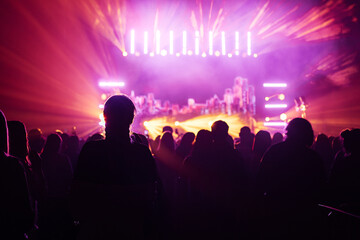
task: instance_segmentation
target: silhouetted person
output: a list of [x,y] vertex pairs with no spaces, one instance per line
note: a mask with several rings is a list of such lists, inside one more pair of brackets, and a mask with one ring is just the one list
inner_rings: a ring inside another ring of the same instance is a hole
[[212,135],[210,131],[202,129],[197,133],[195,142],[191,153],[184,161],[184,171],[188,188],[187,195],[187,206],[185,210],[185,219],[184,223],[186,227],[186,236],[190,239],[208,239],[212,237],[211,227],[213,224],[213,207],[214,207],[210,198],[212,195],[212,185],[209,183],[213,177],[211,168],[209,168],[209,162],[211,162],[212,152]]
[[28,133],[28,137],[30,152],[33,151],[39,154],[41,153],[45,142],[45,140],[40,129],[31,129]]
[[24,168],[20,161],[17,159],[8,155],[8,131],[5,117],[0,110],[0,163],[1,167],[0,180],[0,190],[1,194],[0,201],[0,236],[4,239],[25,239],[24,234],[30,231],[33,226],[34,215],[30,200],[27,182]]
[[264,154],[271,144],[271,136],[269,132],[262,130],[260,130],[255,136],[254,142],[253,149],[252,157],[250,165],[250,173],[249,173],[251,181],[252,182],[254,181],[257,174],[259,168],[260,162]]
[[173,128],[170,126],[164,126],[162,130],[163,133],[167,131],[171,133],[172,135],[173,133]]
[[106,140],[91,141],[86,143],[80,153],[78,164],[74,177],[72,192],[72,201],[73,209],[76,219],[80,221],[79,239],[141,239],[150,238],[152,229],[150,221],[155,193],[155,183],[157,179],[157,175],[155,162],[148,148],[138,143],[130,143],[129,129],[134,117],[135,107],[132,101],[125,95],[116,95],[109,98],[105,104],[104,111]]
[[[360,129],[342,131],[342,136],[344,139],[344,147],[347,154],[342,158],[337,159],[332,170],[330,177],[331,203],[334,207],[341,209],[356,215],[360,216],[360,138]],[[351,218],[343,215],[340,215],[337,221],[336,227],[339,232],[334,231],[336,237],[344,239],[359,239],[360,236],[359,231],[360,224],[358,219]]]
[[57,134],[51,134],[47,137],[43,151],[41,155],[42,161],[42,167],[47,187],[46,199],[44,204],[42,221],[39,226],[43,228],[42,237],[46,239],[48,238],[53,239],[67,239],[71,226],[71,217],[68,205],[68,196],[73,175],[71,164],[69,158],[64,154],[60,153],[62,138]]
[[132,141],[143,145],[149,148],[149,142],[145,135],[137,133],[132,133],[131,138]]
[[192,148],[192,144],[195,138],[195,134],[191,132],[188,132],[183,135],[179,145],[176,150],[176,154],[183,160],[190,154]]
[[71,163],[72,169],[74,169],[76,168],[79,155],[80,151],[79,146],[80,148],[80,142],[78,136],[74,135],[73,135],[69,137],[68,142],[68,146],[65,152],[65,153],[69,158]]
[[41,160],[39,156],[36,152],[32,152],[32,154],[29,154],[28,149],[28,143],[27,134],[25,126],[22,122],[18,121],[8,121],[9,143],[9,149],[10,155],[17,157],[21,162],[25,168],[26,176],[29,188],[31,199],[32,207],[35,213],[35,224],[38,224],[39,212],[37,211],[41,208],[45,195],[45,181],[41,166]]
[[252,164],[253,152],[252,150],[255,136],[254,135],[251,131],[249,127],[245,126],[240,129],[239,138],[240,136],[240,143],[235,146],[235,147],[240,154],[242,158],[244,163],[244,167],[246,171],[249,176],[251,175]]
[[239,209],[242,205],[244,185],[244,171],[240,155],[236,152],[232,144],[229,140],[228,130],[229,128],[226,122],[220,120],[213,123],[211,130],[213,138],[212,149],[212,156],[208,163],[212,177],[209,183],[212,189],[211,192],[212,196],[210,196],[213,206],[212,210],[214,223],[211,230],[214,238],[219,238],[230,239],[237,238],[238,231],[239,231],[237,219],[239,213]]
[[325,134],[319,134],[317,137],[314,145],[313,148],[319,155],[321,157],[324,164],[324,166],[326,175],[327,177],[330,173],[331,168],[333,164],[333,153],[332,149],[331,144],[328,138]]
[[176,215],[177,185],[178,176],[182,166],[182,160],[176,156],[175,149],[175,144],[173,136],[170,132],[167,131],[162,134],[157,152],[154,154],[160,179],[162,184],[163,190],[163,198],[165,206],[166,215],[165,217],[167,222],[165,222],[167,226],[164,227],[166,232],[166,238],[173,238],[175,229],[177,213]]
[[86,142],[93,141],[102,140],[106,139],[104,137],[101,133],[96,133],[92,135],[86,140]]
[[257,206],[255,206],[259,215],[258,224],[261,229],[262,239],[319,239],[320,224],[319,223],[319,214],[317,205],[320,201],[322,196],[325,179],[323,164],[318,154],[309,148],[312,145],[314,137],[312,126],[307,120],[300,118],[296,118],[291,120],[287,127],[287,137],[284,142],[274,145],[266,152],[262,160],[257,178],[256,193],[257,191]]
[[283,134],[279,132],[276,132],[273,136],[272,141],[272,145],[282,142],[283,142]]

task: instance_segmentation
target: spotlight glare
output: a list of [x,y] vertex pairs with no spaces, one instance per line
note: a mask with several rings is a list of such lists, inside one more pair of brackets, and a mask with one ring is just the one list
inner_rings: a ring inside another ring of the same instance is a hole
[[152,57],[154,57],[154,52],[150,52],[149,56]]
[[258,54],[254,53],[256,54],[253,54],[253,57],[256,58],[258,57]]
[[269,97],[265,97],[265,101],[269,101],[270,98]]
[[283,94],[279,94],[278,97],[279,100],[283,101],[285,99],[285,95]]
[[202,57],[206,58],[204,57],[206,57],[206,53],[202,53]]
[[105,101],[107,99],[107,95],[104,93],[102,94],[101,95],[101,99]]
[[122,54],[124,57],[128,56],[128,54],[125,50]]
[[148,126],[149,128],[149,122],[148,121],[144,121],[143,125],[147,128]]
[[266,122],[270,121],[270,119],[271,118],[267,117],[265,119]]
[[180,125],[179,121],[175,121],[175,126],[179,126]]
[[215,51],[215,56],[218,57],[220,56],[220,51]]
[[231,58],[232,56],[231,52],[230,54],[229,52],[228,57]]
[[189,56],[193,55],[193,52],[190,50],[189,49],[187,53]]
[[161,54],[162,56],[166,56],[167,54],[167,52],[164,48],[162,51],[161,49]]
[[99,106],[97,106],[101,109],[102,109],[104,108],[104,104],[99,104]]
[[284,121],[287,119],[287,115],[284,113],[283,112],[280,116],[280,118],[283,122]]
[[180,57],[180,53],[176,53],[176,57]]

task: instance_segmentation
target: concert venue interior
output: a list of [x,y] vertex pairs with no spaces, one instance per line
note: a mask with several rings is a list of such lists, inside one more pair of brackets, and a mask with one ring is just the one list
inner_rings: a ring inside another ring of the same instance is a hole
[[[243,125],[251,125],[254,131],[265,129],[272,131],[281,131],[289,119],[303,116],[310,120],[316,132],[337,135],[346,127],[360,127],[360,82],[359,63],[360,5],[357,1],[345,0],[294,0],[290,1],[270,0],[208,0],[187,0],[183,1],[149,0],[140,1],[120,0],[87,0],[75,1],[65,0],[45,1],[41,0],[17,1],[3,0],[0,4],[1,19],[0,56],[1,61],[0,107],[9,120],[22,120],[28,128],[41,128],[45,133],[60,129],[69,133],[74,126],[81,137],[101,130],[101,106],[111,94],[122,92],[130,96],[137,102],[138,113],[132,130],[142,132],[146,129],[155,136],[163,125],[171,125],[182,131],[195,131],[209,127],[214,120],[223,119],[229,123],[231,135],[236,136]],[[228,108],[224,95],[227,90],[229,98],[243,101],[240,106]],[[236,99],[234,88],[235,79],[241,79],[241,96]]]

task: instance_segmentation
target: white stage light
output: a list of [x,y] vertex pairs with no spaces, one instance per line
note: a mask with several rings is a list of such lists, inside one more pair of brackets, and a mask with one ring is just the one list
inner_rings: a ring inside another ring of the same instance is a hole
[[275,87],[282,88],[287,87],[287,84],[285,83],[263,83],[263,87]]
[[265,108],[287,108],[287,104],[265,104]]
[[156,54],[160,54],[160,32],[158,29],[156,32]]
[[121,87],[125,86],[125,83],[124,82],[114,81],[108,81],[110,82],[105,81],[101,81],[98,83],[99,87]]
[[199,49],[200,41],[199,37],[200,39],[199,31],[196,31],[195,34],[195,55],[199,55]]
[[209,55],[213,55],[213,33],[211,30],[209,33]]
[[186,55],[187,53],[187,35],[186,31],[183,31],[183,46],[182,51],[183,55]]
[[285,122],[264,122],[264,126],[279,127],[283,127],[287,126],[287,123]]
[[235,54],[238,55],[239,55],[240,46],[239,42],[240,44],[239,36],[239,32],[235,32]]
[[148,33],[146,30],[144,33],[144,54],[148,54]]
[[251,38],[251,32],[247,32],[247,55],[250,56],[252,51],[252,48],[251,43],[252,45]]
[[226,55],[226,51],[225,38],[225,32],[221,32],[222,44],[222,55]]
[[173,31],[170,31],[169,34],[169,42],[170,40],[169,47],[169,54],[172,55],[173,55],[174,52],[173,39],[174,41],[173,36]]
[[135,30],[131,30],[131,40],[130,53],[133,54],[135,53]]

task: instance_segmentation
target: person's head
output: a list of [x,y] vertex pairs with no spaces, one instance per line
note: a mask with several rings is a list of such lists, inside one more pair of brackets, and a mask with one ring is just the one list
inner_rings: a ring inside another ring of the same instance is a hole
[[283,140],[283,134],[279,132],[277,132],[273,135],[272,144],[276,144],[282,142]]
[[7,122],[5,116],[1,110],[0,111],[0,151],[6,153],[7,155],[8,151],[8,133]]
[[62,141],[61,137],[57,134],[51,134],[47,137],[44,148],[43,153],[48,154],[55,153],[59,153]]
[[213,139],[216,141],[221,140],[219,141],[223,140],[227,141],[226,140],[228,136],[228,133],[229,127],[227,123],[221,120],[218,120],[213,123],[211,127],[211,131],[213,136]]
[[360,129],[355,129],[351,130],[347,130],[342,132],[341,135],[344,140],[344,147],[346,151],[353,154],[354,153],[359,153],[360,151]]
[[194,148],[204,149],[209,148],[211,147],[212,139],[212,133],[210,131],[202,129],[197,133],[196,138],[194,145]]
[[184,145],[189,146],[189,145],[191,146],[195,138],[195,134],[191,132],[186,132],[183,136],[180,143],[180,146],[186,146]]
[[79,150],[80,142],[80,141],[77,135],[73,135],[69,137],[68,142],[68,150],[70,151],[77,152]]
[[45,138],[43,137],[41,129],[37,128],[33,129],[31,129],[28,133],[28,141],[30,149],[38,153],[40,153],[42,150],[45,142]]
[[243,126],[240,130],[239,135],[240,139],[243,138],[244,138],[248,137],[251,133],[251,131],[249,127],[247,126]]
[[172,135],[173,131],[173,128],[170,126],[164,126],[162,130],[163,133],[167,131],[171,133]]
[[271,138],[270,133],[266,131],[260,130],[255,136],[254,144],[253,149],[254,152],[260,154],[262,156],[271,144]]
[[173,136],[170,132],[167,131],[163,133],[160,139],[159,148],[158,146],[158,151],[164,151],[164,150],[173,152],[175,149],[175,144]]
[[293,118],[289,123],[286,129],[287,133],[286,132],[287,137],[286,141],[290,141],[298,144],[299,145],[310,147],[313,143],[314,139],[314,133],[311,125],[310,122],[305,119],[301,118]]
[[25,127],[25,126],[22,122],[18,121],[8,121],[8,126],[9,146],[9,154],[20,158],[25,158],[28,154],[28,148],[27,133]]
[[95,133],[89,137],[88,138],[86,141],[87,142],[93,141],[104,140],[104,136],[100,133]]
[[103,113],[105,121],[105,128],[106,134],[119,134],[127,132],[128,133],[130,125],[133,121],[135,114],[135,106],[131,100],[125,95],[114,95],[109,98],[106,102],[104,106],[104,111]]

